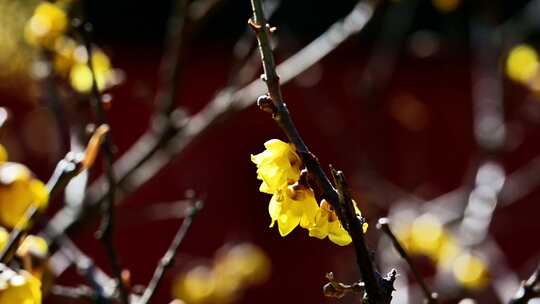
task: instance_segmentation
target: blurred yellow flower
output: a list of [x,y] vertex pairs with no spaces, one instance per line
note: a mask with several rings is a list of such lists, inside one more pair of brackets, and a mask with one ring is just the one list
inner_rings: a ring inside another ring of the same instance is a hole
[[269,204],[269,213],[272,220],[270,227],[273,227],[277,220],[279,232],[281,236],[286,236],[299,225],[304,228],[307,228],[313,225],[318,208],[313,192],[309,189],[295,189],[295,186],[290,186],[281,191],[277,191],[272,197]]
[[257,284],[265,281],[269,277],[271,263],[265,252],[255,245],[248,243],[241,243],[231,247],[217,255],[215,262],[215,268],[218,273],[228,273],[228,277],[233,277],[238,280],[248,282],[251,284]]
[[215,273],[211,267],[201,265],[196,267],[195,267],[182,276],[173,286],[173,296],[182,300],[190,304],[207,303],[211,303],[212,296],[215,291],[216,279]]
[[436,264],[439,269],[452,272],[456,281],[465,288],[481,288],[485,286],[489,279],[487,266],[483,260],[467,252],[456,240],[449,231],[445,229],[440,219],[430,214],[425,214],[418,217],[409,225],[403,225],[396,233],[399,240],[410,253],[416,255],[423,255],[428,257]]
[[24,271],[17,273],[3,264],[0,264],[0,304],[12,304],[16,303],[25,304],[40,304],[42,300],[41,287],[41,282],[30,274]]
[[[81,93],[87,93],[91,91],[93,83],[92,71],[88,65],[88,55],[84,56],[75,56],[76,63],[71,67],[69,78],[70,77],[70,85],[77,91]],[[115,76],[111,66],[110,60],[104,52],[96,48],[92,53],[92,66],[94,73],[97,87],[99,91],[103,91],[113,84]],[[81,51],[81,47],[78,48],[79,52],[86,52],[85,50]]]
[[48,190],[42,182],[35,178],[27,167],[21,164],[9,162],[0,163],[0,223],[9,228],[13,228],[17,225],[25,225],[26,223],[22,221],[28,208],[32,205],[36,205],[38,208],[42,209],[46,207],[48,203]]
[[73,39],[63,36],[55,40],[54,47],[54,56],[53,61],[54,67],[56,72],[63,76],[67,76],[71,68],[75,63],[75,55],[74,55],[77,45]]
[[538,55],[535,49],[528,45],[524,44],[521,44],[516,46],[511,49],[507,58],[506,65],[506,72],[509,78],[517,82],[526,84],[533,79],[533,78],[537,73],[539,65]]
[[67,27],[68,21],[66,13],[63,8],[56,4],[44,1],[37,6],[32,17],[28,21],[25,27],[25,37],[28,43],[35,46],[40,46],[48,48],[52,48],[54,44],[54,40],[64,34]]
[[192,268],[177,278],[174,283],[172,292],[174,297],[183,301],[189,304],[222,304],[231,303],[240,296],[244,289],[252,285],[261,283],[267,279],[270,271],[270,263],[269,259],[264,252],[258,247],[249,243],[241,243],[233,246],[226,246],[218,252],[212,265],[199,265]]
[[440,241],[443,235],[443,228],[442,224],[438,218],[430,214],[425,214],[417,218],[416,218],[411,227],[409,243],[407,247],[412,253],[421,254],[436,258],[440,245]]
[[463,286],[470,289],[476,289],[480,288],[485,287],[488,281],[489,276],[487,266],[483,260],[469,253],[465,253],[458,256],[455,260],[453,264],[453,272],[454,276],[459,283]]
[[[320,207],[317,211],[314,223],[309,228],[309,235],[316,238],[323,239],[327,237],[333,242],[338,245],[343,246],[350,244],[352,240],[348,233],[341,224],[335,212],[326,200],[322,200]],[[363,229],[364,234],[367,230],[368,224],[364,222]],[[356,214],[360,215],[360,212],[355,203]]]
[[457,9],[460,4],[461,0],[432,0],[432,3],[435,8],[440,11],[445,13],[453,11]]
[[300,174],[301,161],[293,146],[280,140],[272,139],[264,143],[266,150],[256,155],[251,155],[251,161],[257,165],[257,178],[263,181],[259,189],[261,192],[273,194],[285,188],[288,184],[292,184],[299,180]]
[[0,164],[7,161],[8,157],[7,151],[6,150],[3,145],[0,144]]

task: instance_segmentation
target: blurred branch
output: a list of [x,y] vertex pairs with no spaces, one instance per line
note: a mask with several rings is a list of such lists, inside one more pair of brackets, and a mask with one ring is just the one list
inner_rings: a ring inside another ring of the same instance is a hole
[[523,282],[514,298],[508,303],[512,304],[524,304],[528,303],[531,299],[540,297],[540,264],[527,280]]
[[[114,159],[113,152],[113,145],[110,131],[105,136],[103,144],[101,148],[104,154],[104,170],[107,180],[107,190],[106,199],[102,205],[102,219],[100,227],[97,233],[97,237],[101,240],[107,252],[112,268],[114,276],[118,282],[118,286],[120,293],[120,299],[123,304],[129,304],[128,292],[122,280],[122,268],[114,242],[115,214],[115,201],[116,181],[113,168],[113,163]],[[90,37],[92,26],[90,23],[83,23],[81,33],[88,57],[88,65],[92,78],[92,83],[90,100],[99,124],[108,124],[107,115],[104,108],[99,90],[93,65],[92,52],[92,46]]]
[[377,224],[377,228],[383,231],[390,239],[394,247],[399,254],[407,263],[420,286],[424,294],[427,304],[434,304],[438,303],[437,293],[431,291],[425,282],[422,276],[414,264],[412,260],[398,240],[390,228],[389,224],[389,220],[386,218],[380,218]]
[[77,287],[64,286],[58,285],[53,285],[50,291],[51,295],[58,297],[67,299],[72,300],[91,302],[96,301],[96,295],[94,291],[90,287],[82,285]]
[[252,0],[253,18],[249,20],[249,24],[256,33],[264,72],[262,78],[266,84],[268,91],[268,95],[260,96],[257,102],[261,109],[272,112],[272,117],[294,146],[306,166],[308,171],[316,182],[322,192],[321,197],[329,201],[336,212],[340,221],[347,230],[351,237],[356,251],[357,261],[365,287],[367,303],[390,303],[393,279],[386,281],[374,270],[372,261],[364,240],[362,229],[363,219],[356,216],[352,199],[342,172],[333,171],[338,190],[334,188],[315,156],[311,153],[301,137],[283,100],[279,77],[276,71],[276,66],[270,44],[270,35],[275,29],[268,24],[263,13],[262,0]]
[[186,18],[187,4],[187,0],[171,0],[172,4],[171,15],[169,16],[166,34],[165,49],[160,66],[159,75],[159,86],[156,96],[156,112],[153,119],[161,119],[165,118],[163,122],[169,122],[168,116],[173,111],[176,94],[177,85],[180,72],[180,67],[179,60],[182,44],[182,35]]
[[188,216],[184,219],[182,224],[176,233],[169,247],[156,268],[152,278],[137,304],[145,304],[149,303],[162,281],[164,275],[166,271],[173,263],[179,247],[187,234],[195,218],[202,208],[203,206],[202,201],[197,201],[192,207],[188,214]]

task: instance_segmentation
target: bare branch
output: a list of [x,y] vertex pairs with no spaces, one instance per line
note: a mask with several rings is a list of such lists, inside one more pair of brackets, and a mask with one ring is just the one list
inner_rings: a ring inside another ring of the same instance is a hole
[[[103,145],[101,146],[104,156],[104,170],[107,180],[107,190],[106,199],[102,206],[102,219],[100,227],[97,233],[97,237],[102,241],[110,260],[114,275],[117,280],[120,293],[121,301],[125,304],[129,303],[129,298],[127,290],[122,281],[122,269],[114,243],[115,211],[115,195],[116,181],[113,168],[113,162],[114,160],[112,139],[109,131],[105,136]],[[90,36],[92,27],[90,23],[84,23],[81,31],[83,40],[88,56],[88,66],[92,76],[91,101],[97,120],[98,124],[108,124],[108,119],[102,101],[98,87],[92,59],[92,48]]]
[[437,293],[431,291],[425,282],[422,276],[417,269],[412,260],[398,240],[392,231],[389,226],[389,222],[387,218],[382,218],[378,220],[377,228],[383,231],[390,239],[394,247],[398,252],[401,257],[406,261],[410,268],[417,281],[420,285],[424,294],[426,299],[426,303],[430,304],[434,304],[438,303]]
[[202,201],[197,201],[191,209],[188,215],[184,220],[177,232],[167,251],[161,259],[155,270],[152,278],[144,292],[141,298],[136,304],[145,304],[149,303],[159,286],[166,271],[173,263],[179,247],[185,237],[195,218],[202,208],[203,206]]

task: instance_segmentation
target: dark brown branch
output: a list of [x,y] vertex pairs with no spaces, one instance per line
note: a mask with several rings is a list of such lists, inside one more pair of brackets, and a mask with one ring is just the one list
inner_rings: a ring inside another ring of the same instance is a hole
[[270,35],[275,29],[268,24],[263,13],[262,0],[252,0],[253,18],[249,22],[257,37],[264,73],[262,77],[266,84],[268,91],[268,98],[273,102],[273,118],[295,147],[313,178],[322,192],[321,197],[327,199],[333,207],[340,221],[346,229],[351,237],[356,251],[357,261],[366,291],[364,299],[366,303],[390,303],[394,277],[396,272],[387,282],[374,270],[372,261],[365,242],[362,230],[363,220],[357,217],[353,205],[352,199],[342,172],[333,172],[339,190],[334,188],[316,158],[309,150],[300,135],[283,100],[279,77],[276,71],[276,66],[270,44]]
[[187,8],[187,0],[172,0],[171,14],[169,17],[166,36],[166,44],[165,49],[160,66],[159,76],[160,86],[156,96],[156,112],[154,119],[158,119],[165,117],[165,122],[169,122],[167,118],[174,109],[174,103],[176,95],[177,84],[180,73],[180,68],[179,59],[182,46],[182,36]]
[[522,284],[519,289],[517,293],[514,297],[509,303],[512,304],[525,304],[529,302],[529,300],[540,297],[540,264],[527,280],[522,282]]
[[387,218],[382,218],[378,220],[377,228],[383,231],[390,239],[394,247],[398,252],[401,257],[406,261],[410,268],[412,272],[424,293],[427,304],[434,304],[438,303],[437,294],[431,291],[425,282],[422,276],[417,269],[412,260],[398,240],[392,231],[389,226],[389,222]]
[[169,247],[156,268],[152,278],[144,292],[141,298],[136,304],[145,304],[149,303],[162,281],[164,275],[166,271],[172,264],[176,255],[180,245],[184,239],[195,218],[202,208],[204,204],[200,201],[197,201],[189,212],[187,217],[184,219],[182,224],[176,233]]
[[[118,287],[120,294],[121,302],[125,304],[129,303],[129,298],[127,290],[122,280],[122,269],[114,242],[115,214],[115,195],[116,181],[113,168],[114,157],[112,140],[110,132],[108,132],[101,147],[104,155],[104,170],[107,180],[107,190],[106,199],[102,206],[102,221],[97,236],[102,242],[106,250],[111,263],[114,276],[118,282]],[[91,101],[97,120],[98,124],[107,124],[108,121],[99,90],[93,65],[92,52],[93,51],[90,37],[91,29],[91,23],[84,23],[81,31],[88,57],[88,66],[92,76]]]

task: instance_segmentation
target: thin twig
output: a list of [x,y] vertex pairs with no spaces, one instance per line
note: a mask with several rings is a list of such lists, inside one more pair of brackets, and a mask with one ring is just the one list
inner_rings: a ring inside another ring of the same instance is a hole
[[96,297],[97,297],[94,291],[90,287],[82,285],[76,287],[56,285],[53,285],[50,292],[53,296],[67,299],[72,300],[92,302],[95,301]]
[[378,220],[377,228],[383,231],[390,239],[394,247],[398,252],[401,257],[406,261],[425,295],[426,303],[430,304],[434,304],[438,303],[437,294],[431,291],[425,282],[423,277],[417,269],[412,260],[398,240],[392,231],[389,226],[389,222],[387,218],[382,218]]
[[176,233],[169,247],[156,268],[152,278],[144,292],[141,298],[136,304],[148,304],[159,287],[164,275],[166,271],[172,264],[176,255],[180,245],[184,239],[195,218],[202,208],[203,206],[202,201],[197,201],[185,219],[184,219],[182,224]]
[[180,73],[180,68],[179,59],[182,46],[182,38],[187,8],[187,0],[172,0],[172,5],[171,14],[169,17],[166,36],[165,49],[160,66],[159,76],[160,86],[156,96],[156,113],[154,119],[165,117],[165,122],[169,121],[168,117],[174,108],[174,103],[176,95],[177,85]]
[[264,73],[262,77],[268,89],[268,95],[258,98],[259,105],[262,109],[271,111],[273,118],[294,146],[322,193],[321,197],[329,201],[333,207],[340,221],[347,230],[351,237],[356,251],[357,261],[365,286],[366,294],[364,298],[367,303],[390,303],[393,280],[389,281],[390,289],[383,285],[384,279],[374,270],[372,261],[363,237],[362,226],[362,220],[356,216],[351,197],[342,172],[334,172],[338,189],[334,188],[315,156],[309,150],[298,131],[283,100],[279,77],[276,71],[276,66],[270,44],[270,34],[275,30],[266,21],[263,11],[262,0],[252,0],[253,18],[249,22],[257,37]]
[[[127,289],[122,279],[122,269],[116,249],[114,245],[115,211],[115,194],[116,182],[113,167],[114,156],[113,155],[113,147],[111,133],[108,132],[101,147],[104,155],[104,169],[107,180],[107,198],[102,207],[102,221],[99,229],[97,235],[102,242],[106,250],[111,263],[114,276],[117,280],[121,301],[124,304],[130,303]],[[98,124],[108,124],[107,115],[104,108],[99,90],[93,65],[91,40],[89,36],[92,29],[91,23],[84,23],[81,31],[88,57],[88,66],[92,76],[91,101],[97,120]]]
[[525,304],[529,302],[529,300],[540,297],[540,265],[539,265],[527,280],[523,282],[514,298],[508,303],[512,304]]

